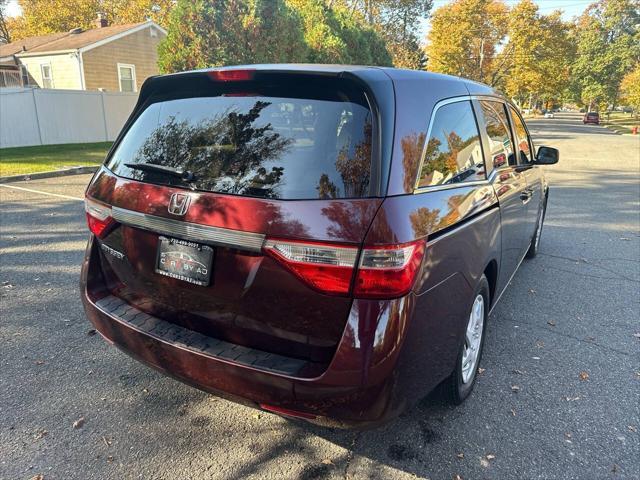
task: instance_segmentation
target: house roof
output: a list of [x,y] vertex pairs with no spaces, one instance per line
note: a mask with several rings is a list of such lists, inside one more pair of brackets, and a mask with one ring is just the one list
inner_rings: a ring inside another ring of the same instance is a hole
[[31,37],[15,41],[4,45],[0,45],[0,57],[5,57],[13,55],[27,54],[48,53],[59,51],[65,51],[79,49],[107,40],[111,37],[118,37],[122,34],[130,30],[135,30],[148,25],[153,25],[164,32],[164,30],[151,21],[139,23],[116,25],[82,31],[79,33],[66,32],[62,33],[55,33],[41,36]]

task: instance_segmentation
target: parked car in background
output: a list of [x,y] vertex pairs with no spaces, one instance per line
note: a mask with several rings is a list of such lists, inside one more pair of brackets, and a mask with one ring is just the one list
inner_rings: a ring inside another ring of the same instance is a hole
[[154,77],[144,83],[136,108],[86,191],[86,209],[90,235],[82,268],[81,295],[87,316],[104,338],[142,362],[194,386],[264,410],[328,425],[347,426],[379,423],[391,419],[445,381],[452,403],[460,403],[471,394],[481,360],[488,317],[525,256],[532,259],[538,250],[550,188],[539,166],[558,162],[558,151],[544,146],[536,151],[521,115],[511,103],[486,85],[428,72],[349,66],[262,65],[190,72]]
[[599,125],[599,114],[596,112],[587,112],[583,117],[583,124],[590,124]]
[[550,111],[548,111],[544,114],[544,118],[554,119],[554,112]]

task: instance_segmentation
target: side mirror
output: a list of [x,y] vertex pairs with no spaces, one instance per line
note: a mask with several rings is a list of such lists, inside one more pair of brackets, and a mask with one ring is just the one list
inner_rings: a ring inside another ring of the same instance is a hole
[[559,159],[559,153],[558,149],[550,147],[542,146],[538,148],[536,157],[534,163],[540,165],[549,165],[558,163]]

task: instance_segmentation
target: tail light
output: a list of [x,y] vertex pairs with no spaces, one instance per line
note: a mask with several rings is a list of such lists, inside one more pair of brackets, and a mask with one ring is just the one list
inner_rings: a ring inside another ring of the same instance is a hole
[[[265,252],[280,262],[290,271],[314,289],[323,293],[338,295],[348,295],[352,287],[355,296],[359,298],[395,298],[407,294],[412,288],[424,254],[424,240],[406,244],[379,246],[372,248],[366,248],[361,251],[356,247],[310,242],[295,242],[286,240],[268,239],[264,247]],[[359,255],[360,261],[356,263]]]
[[294,274],[314,288],[324,293],[347,295],[349,291],[358,252],[357,248],[307,242],[295,242],[275,240],[268,240],[263,247],[266,252],[280,262]]
[[115,222],[111,214],[111,207],[85,197],[85,209],[88,226],[90,231],[99,238],[103,238],[109,231]]
[[364,249],[361,256],[354,288],[354,295],[359,298],[391,298],[403,296],[408,293],[411,289],[423,258],[425,245],[423,239],[408,244],[377,247]]

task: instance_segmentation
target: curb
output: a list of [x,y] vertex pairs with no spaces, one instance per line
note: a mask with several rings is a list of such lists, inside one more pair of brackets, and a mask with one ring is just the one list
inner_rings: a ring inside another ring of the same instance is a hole
[[38,172],[39,173],[17,175],[0,177],[0,183],[8,183],[21,181],[42,179],[83,174],[88,174],[96,172],[100,168],[99,164],[98,166],[90,166],[76,167],[52,171]]

